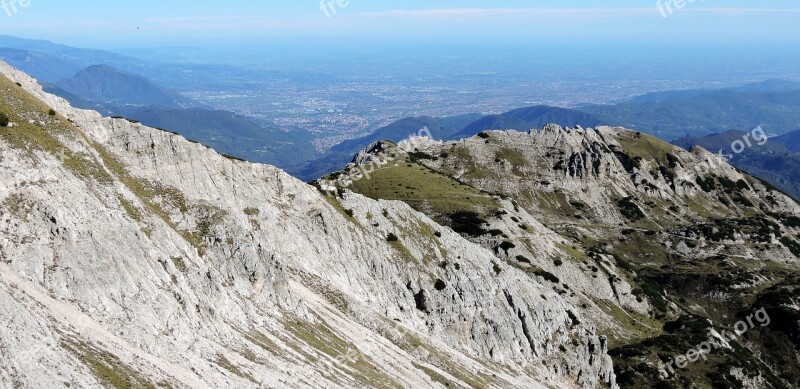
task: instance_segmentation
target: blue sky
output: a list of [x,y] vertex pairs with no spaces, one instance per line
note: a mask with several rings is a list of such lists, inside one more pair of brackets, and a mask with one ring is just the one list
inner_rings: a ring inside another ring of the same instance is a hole
[[663,43],[667,44],[775,42],[800,43],[800,4],[795,0],[749,1],[741,0],[688,0],[680,10],[673,0],[659,12],[655,1],[609,0],[542,1],[410,0],[350,0],[347,6],[328,5],[323,12],[319,0],[248,1],[158,0],[140,0],[127,2],[90,0],[74,1],[34,0],[26,7],[9,5],[13,0],[2,0],[12,12],[0,8],[0,34],[45,39],[78,46],[103,47],[145,47],[179,45],[204,46],[224,46],[236,42],[276,41],[294,39],[337,42],[365,40],[413,42],[496,42],[517,41],[599,43]]

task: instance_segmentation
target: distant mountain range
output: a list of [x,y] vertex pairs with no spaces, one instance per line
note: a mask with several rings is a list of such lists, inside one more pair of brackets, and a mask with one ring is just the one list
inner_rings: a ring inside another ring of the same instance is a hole
[[0,59],[19,69],[26,69],[31,75],[41,82],[55,82],[72,76],[80,70],[80,66],[68,61],[41,53],[27,50],[12,48],[0,47]]
[[772,138],[766,147],[750,149],[732,160],[733,164],[797,197],[800,192],[796,187],[800,180],[793,174],[800,132],[800,82],[770,80],[734,88],[654,92],[634,97],[617,105],[589,105],[570,108],[538,106],[517,109],[501,114],[483,115],[475,113],[449,117],[409,117],[380,128],[365,137],[345,141],[320,154],[311,143],[312,135],[300,129],[285,130],[270,127],[231,112],[212,109],[150,80],[147,75],[159,74],[157,65],[131,57],[101,50],[79,49],[47,42],[0,36],[0,59],[34,76],[42,82],[46,90],[70,101],[74,106],[94,110],[113,116],[123,116],[178,133],[236,157],[277,166],[306,181],[310,181],[337,170],[352,159],[354,154],[371,144],[381,140],[400,141],[426,127],[435,139],[446,140],[466,138],[484,131],[513,129],[524,131],[551,123],[567,127],[625,126],[689,148],[693,144],[717,150],[731,145],[728,138],[739,136],[730,130],[748,131],[760,125],[767,133],[788,135]]
[[629,99],[629,103],[656,103],[706,96],[722,92],[745,93],[763,93],[790,92],[800,90],[800,83],[791,81],[773,79],[758,83],[750,84],[740,87],[720,89],[698,89],[670,91],[654,92],[634,97]]
[[153,66],[147,62],[133,57],[102,50],[76,48],[47,41],[26,39],[10,36],[0,35],[0,59],[19,69],[30,69],[35,72],[32,74],[37,80],[52,83],[74,76],[79,70],[95,65],[106,65],[129,72],[144,74],[145,70]]
[[[661,101],[632,102],[615,105],[580,107],[580,111],[592,113],[601,117],[608,123],[625,126],[669,140],[688,135],[696,136],[723,132],[731,129],[750,130],[760,125],[768,132],[780,134],[800,129],[800,87],[795,83],[788,82],[768,81],[770,82],[749,85],[743,88],[714,91],[695,91],[677,92],[659,97]],[[793,86],[798,89],[790,90]]]
[[[627,102],[615,105],[594,105],[571,108],[540,106],[516,109],[505,113],[482,116],[472,114],[449,118],[418,117],[402,119],[378,130],[369,136],[346,141],[334,147],[324,156],[308,163],[300,170],[289,171],[303,179],[310,180],[334,171],[349,161],[356,152],[379,140],[388,140],[396,142],[418,132],[423,126],[431,129],[432,136],[438,140],[450,140],[467,138],[484,131],[513,129],[525,131],[551,123],[567,127],[596,127],[602,125],[621,125],[668,140],[688,136],[701,136],[720,133],[734,129],[748,131],[760,125],[769,133],[781,134],[800,129],[800,83],[776,80],[761,82],[740,87],[718,90],[695,90],[660,92],[634,97]],[[772,177],[767,180],[795,195],[786,185]],[[767,179],[765,175],[752,172],[756,176]],[[466,120],[474,117],[474,121],[464,124]]]

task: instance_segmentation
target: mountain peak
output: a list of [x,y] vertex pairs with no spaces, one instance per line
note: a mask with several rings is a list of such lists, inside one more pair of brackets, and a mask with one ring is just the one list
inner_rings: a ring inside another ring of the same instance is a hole
[[23,386],[102,386],[114,382],[129,385],[272,387],[329,387],[350,386],[435,387],[446,383],[461,387],[536,387],[559,381],[575,387],[616,386],[607,344],[559,294],[517,269],[496,259],[491,251],[473,243],[400,202],[375,201],[353,193],[325,194],[273,167],[233,160],[168,132],[70,107],[64,100],[45,93],[36,81],[0,62],[0,112],[7,112],[18,126],[0,128],[1,171],[0,276],[0,309],[16,313],[4,329],[3,371]]
[[123,71],[107,65],[92,65],[80,71],[71,78],[59,81],[55,85],[67,92],[87,99],[105,104],[143,106],[178,107],[182,108],[201,107],[200,104],[173,91],[162,88],[143,76]]

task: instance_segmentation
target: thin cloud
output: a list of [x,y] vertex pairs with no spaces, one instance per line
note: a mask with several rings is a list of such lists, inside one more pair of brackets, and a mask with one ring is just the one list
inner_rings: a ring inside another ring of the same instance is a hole
[[680,11],[695,14],[702,14],[716,16],[748,16],[757,15],[790,14],[795,14],[800,13],[800,8],[786,8],[782,9],[774,8],[699,8],[695,9],[691,8],[686,8]]
[[[651,15],[659,11],[654,7],[622,8],[605,7],[607,8],[470,8],[407,10],[399,9],[375,12],[364,12],[359,15],[375,17],[430,18],[478,17],[499,16],[539,16],[562,17],[605,17],[628,16],[640,16]],[[679,11],[685,13],[719,16],[741,16],[761,14],[773,14],[800,13],[800,9],[796,8],[715,8],[687,6]]]
[[639,15],[653,12],[654,8],[464,8],[456,9],[396,10],[362,13],[360,15],[373,16],[406,17],[467,17],[471,16],[540,15],[544,16],[553,15],[567,16],[574,15]]

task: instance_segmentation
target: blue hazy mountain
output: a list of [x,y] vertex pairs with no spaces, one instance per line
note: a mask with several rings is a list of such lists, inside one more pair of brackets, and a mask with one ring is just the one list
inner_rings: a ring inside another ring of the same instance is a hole
[[76,63],[45,54],[23,49],[0,47],[0,59],[13,66],[24,71],[38,80],[44,82],[55,82],[62,79],[70,77],[77,73],[82,67]]
[[163,88],[145,77],[103,65],[93,65],[81,71],[73,77],[54,84],[43,83],[45,90],[66,99],[75,107],[95,110],[109,116],[119,116],[138,121],[145,125],[164,129],[201,143],[223,153],[243,159],[269,164],[288,169],[316,157],[315,150],[310,140],[311,136],[300,128],[288,132],[257,123],[253,120],[229,111],[212,109],[169,89]]
[[699,136],[723,132],[731,129],[750,130],[760,125],[768,132],[781,134],[800,129],[800,89],[790,91],[742,92],[730,89],[717,91],[686,97],[639,103],[624,103],[616,105],[599,105],[580,107],[581,111],[600,116],[608,123],[634,129],[668,140],[673,140],[686,135]]
[[669,91],[652,92],[630,98],[628,103],[643,103],[662,102],[692,98],[713,94],[722,91],[726,91],[742,93],[763,93],[788,92],[800,90],[800,83],[792,81],[775,79],[746,85],[740,87],[721,89],[696,89]]
[[[134,73],[143,73],[143,69],[150,67],[149,63],[136,58],[103,50],[77,48],[42,40],[27,39],[4,35],[0,35],[0,48],[9,49],[17,49],[37,54],[32,56],[28,62],[8,62],[26,73],[31,67],[52,67],[56,64],[64,66],[63,74],[54,71],[41,78],[36,77],[41,81],[55,82],[63,78],[72,76],[79,70],[94,65],[106,65]],[[0,59],[6,60],[1,55]]]
[[203,105],[176,92],[162,87],[142,76],[124,71],[105,65],[93,65],[82,70],[70,78],[59,81],[54,84],[68,93],[96,102],[117,106],[156,106],[172,108],[197,108]]

